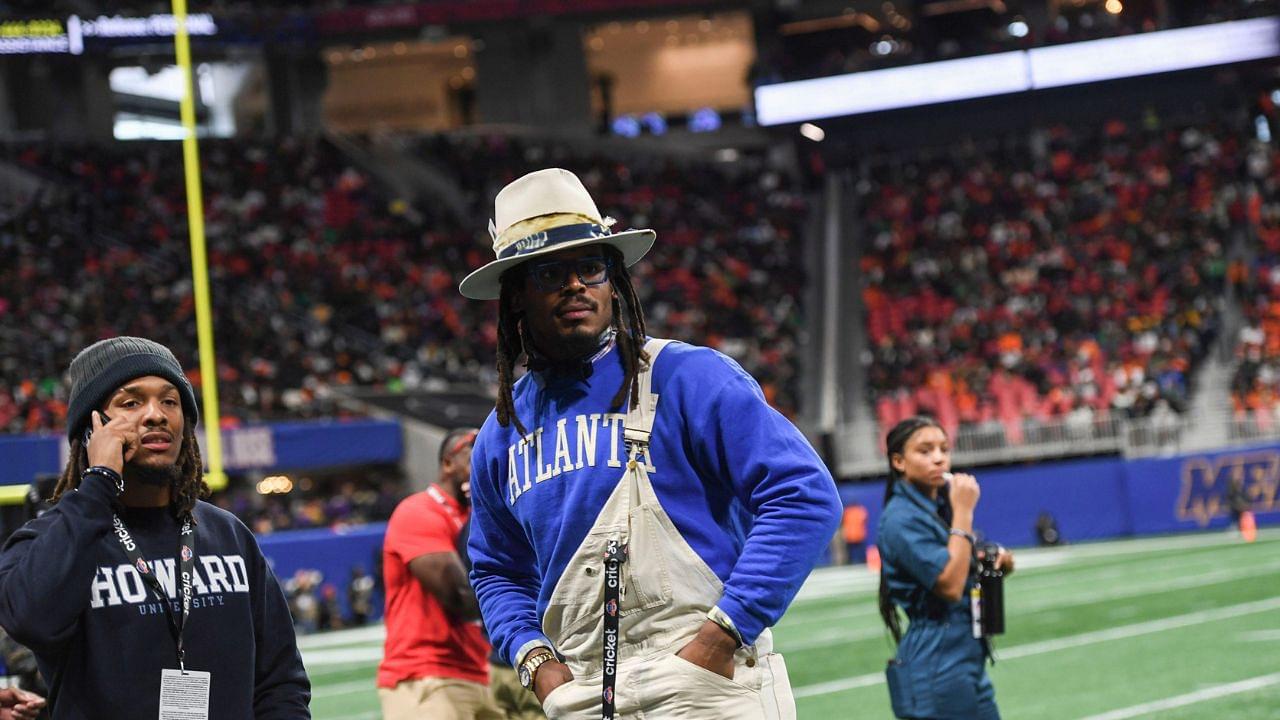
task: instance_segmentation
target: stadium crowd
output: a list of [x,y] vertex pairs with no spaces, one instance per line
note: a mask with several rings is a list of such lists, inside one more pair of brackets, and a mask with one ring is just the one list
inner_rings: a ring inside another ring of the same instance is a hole
[[1245,213],[1255,252],[1246,270],[1238,277],[1244,321],[1237,340],[1236,353],[1238,362],[1232,382],[1233,411],[1237,422],[1264,431],[1273,430],[1280,421],[1280,155],[1273,146],[1257,146],[1246,161],[1248,188]]
[[[655,227],[664,240],[635,272],[649,280],[638,283],[655,335],[702,338],[740,360],[761,382],[774,405],[789,414],[797,408],[795,354],[803,279],[800,225],[808,214],[803,196],[782,173],[757,167],[735,170],[702,162],[580,156],[559,145],[485,137],[459,140],[421,140],[419,155],[456,177],[471,205],[467,223],[429,207],[411,208],[354,167],[328,142],[285,139],[277,143],[210,141],[202,146],[203,182],[220,394],[228,423],[288,417],[332,417],[347,414],[332,389],[356,385],[400,389],[450,382],[491,383],[496,329],[493,307],[464,301],[455,288],[459,279],[491,252],[484,225],[495,188],[538,165],[561,164],[581,174],[619,227]],[[59,375],[70,351],[109,333],[141,334],[171,346],[187,367],[196,368],[195,311],[192,299],[180,147],[169,142],[93,147],[30,145],[8,148],[6,158],[45,181],[38,199],[0,232],[0,431],[29,432],[58,428],[65,414],[65,391]]]
[[1095,419],[1171,414],[1186,407],[1190,374],[1218,332],[1221,294],[1228,272],[1226,244],[1245,213],[1241,171],[1247,154],[1258,152],[1249,128],[1212,125],[1172,128],[1149,116],[1140,127],[1113,121],[1094,132],[1055,127],[1035,131],[1029,141],[951,148],[929,160],[887,158],[864,173],[858,189],[869,238],[861,260],[866,275],[863,293],[873,359],[868,376],[882,429],[921,410],[935,414],[952,434],[963,425],[1004,430],[1006,441],[1017,444],[1033,424],[1062,419],[1087,428]]

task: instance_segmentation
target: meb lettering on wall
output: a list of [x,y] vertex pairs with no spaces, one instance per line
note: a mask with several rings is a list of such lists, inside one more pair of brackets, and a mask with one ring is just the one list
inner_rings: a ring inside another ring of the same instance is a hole
[[239,428],[223,432],[224,466],[229,469],[270,468],[277,465],[277,457],[273,433],[270,427],[255,427]]
[[1238,480],[1242,483],[1244,492],[1254,512],[1263,514],[1280,508],[1280,450],[1269,449],[1211,456],[1190,457],[1183,461],[1181,471],[1181,487],[1176,507],[1177,519],[1182,520],[1193,520],[1202,527],[1207,525],[1215,518],[1228,516],[1230,510],[1227,500],[1227,493],[1231,483]]

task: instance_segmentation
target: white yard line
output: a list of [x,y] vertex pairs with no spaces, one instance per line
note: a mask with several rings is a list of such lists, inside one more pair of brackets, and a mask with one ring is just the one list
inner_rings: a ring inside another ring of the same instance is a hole
[[[1028,568],[1022,557],[1026,550],[1018,550],[1020,572],[1017,581],[1019,590],[1024,594],[1036,594],[1061,587],[1076,588],[1082,584],[1082,573],[1094,583],[1110,580],[1130,579],[1133,572],[1129,562],[1098,568],[1079,563],[1078,571],[1064,578],[1042,575],[1026,575]],[[873,602],[853,602],[844,605],[797,615],[793,613],[786,614],[775,628],[789,628],[810,625],[821,625],[828,626],[834,621],[845,620],[866,615],[875,615],[879,611]],[[1150,572],[1170,570],[1181,576],[1194,569],[1186,557],[1179,556],[1160,563],[1147,565]],[[875,586],[868,586],[864,592],[860,590],[848,596],[853,600],[874,597]],[[1059,561],[1047,564],[1041,563],[1034,564],[1032,568],[1053,566],[1064,567],[1074,564],[1065,555]],[[1203,564],[1207,570],[1218,566],[1218,561],[1208,557]],[[850,568],[850,572],[858,573],[859,569]],[[795,609],[800,604],[792,604]]]
[[371,643],[376,642],[380,644],[385,640],[386,633],[385,626],[380,623],[359,628],[332,631],[316,634],[299,636],[297,644],[300,649],[320,648]]
[[1237,634],[1237,640],[1241,642],[1275,642],[1280,641],[1280,629],[1271,629]]
[[318,698],[329,697],[348,694],[356,692],[366,692],[372,694],[377,690],[373,679],[355,681],[319,687],[313,690],[313,698]]
[[312,679],[314,687],[317,678],[356,672],[370,672],[376,670],[377,665],[364,660],[359,660],[345,663],[322,663],[315,667],[307,667],[308,676]]
[[[1173,579],[1158,579],[1148,583],[1120,585],[1106,592],[1095,592],[1075,596],[1061,595],[1038,602],[1011,605],[1007,600],[1006,607],[1020,613],[1027,613],[1055,610],[1105,601],[1147,596],[1157,593],[1201,587],[1254,577],[1260,572],[1280,571],[1280,560],[1267,564],[1241,569],[1225,568],[1197,575],[1189,575]],[[797,633],[802,639],[787,641],[790,634],[784,631],[791,626],[781,626],[785,629],[777,644],[781,652],[795,652],[838,645],[850,642],[878,637],[884,634],[884,628],[849,630],[842,629],[833,631],[829,626],[804,633]],[[867,603],[871,615],[878,611],[875,607]]]
[[304,666],[311,668],[320,666],[362,662],[378,663],[383,659],[383,648],[380,644],[376,646],[368,646],[322,650],[305,650],[301,651]]
[[777,640],[775,635],[775,642],[779,652],[788,653],[799,652],[814,649],[834,646],[852,642],[880,637],[888,637],[888,630],[882,626],[852,630],[842,630],[834,631],[829,628],[825,635],[795,641]]
[[1280,609],[1280,596],[1267,599],[1195,612],[1048,640],[1020,645],[997,652],[997,659],[1007,660],[1119,639],[1124,639],[1273,610]]
[[1125,720],[1215,699],[1257,690],[1280,684],[1280,672],[1236,682],[1208,687],[1194,692],[1119,709],[1091,716],[1083,720]]
[[[1065,565],[1096,557],[1116,558],[1183,549],[1193,549],[1240,544],[1237,534],[1217,531],[1205,531],[1185,534],[1134,539],[1108,540],[1056,547],[1036,548],[1022,548],[1017,551],[1019,568],[1024,570]],[[868,572],[865,566],[832,566],[815,569],[797,595],[793,605],[864,592],[872,592],[878,584],[878,575]],[[1269,528],[1259,531],[1259,542],[1267,542],[1280,538],[1280,529]]]
[[[1114,640],[1123,639],[1236,617],[1280,609],[1280,597],[1200,611],[1044,641],[1023,644],[997,651],[997,659],[1004,661]],[[880,672],[795,688],[794,694],[797,698],[830,694],[855,688],[876,685],[884,682],[884,674]],[[785,645],[779,649],[785,652]]]

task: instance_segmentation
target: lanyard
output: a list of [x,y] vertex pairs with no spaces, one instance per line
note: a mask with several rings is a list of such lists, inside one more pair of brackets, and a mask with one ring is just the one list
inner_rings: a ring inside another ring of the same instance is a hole
[[602,706],[602,720],[613,720],[615,709],[615,690],[618,654],[621,573],[620,566],[627,561],[627,544],[617,539],[609,539],[604,556],[605,564],[605,580],[603,637]]
[[170,600],[147,562],[140,552],[137,544],[118,515],[113,515],[113,529],[118,540],[142,580],[153,592],[164,609],[176,647],[179,668],[185,675],[183,635],[191,607],[195,551],[194,529],[190,514],[184,517],[179,537],[178,578],[180,577],[181,617],[175,617]]

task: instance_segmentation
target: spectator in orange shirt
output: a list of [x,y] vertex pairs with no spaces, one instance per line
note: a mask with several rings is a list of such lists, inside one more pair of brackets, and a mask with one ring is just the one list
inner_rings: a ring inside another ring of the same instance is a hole
[[865,507],[856,502],[845,507],[842,520],[842,533],[847,549],[848,564],[860,564],[866,562],[866,542],[868,513]]

